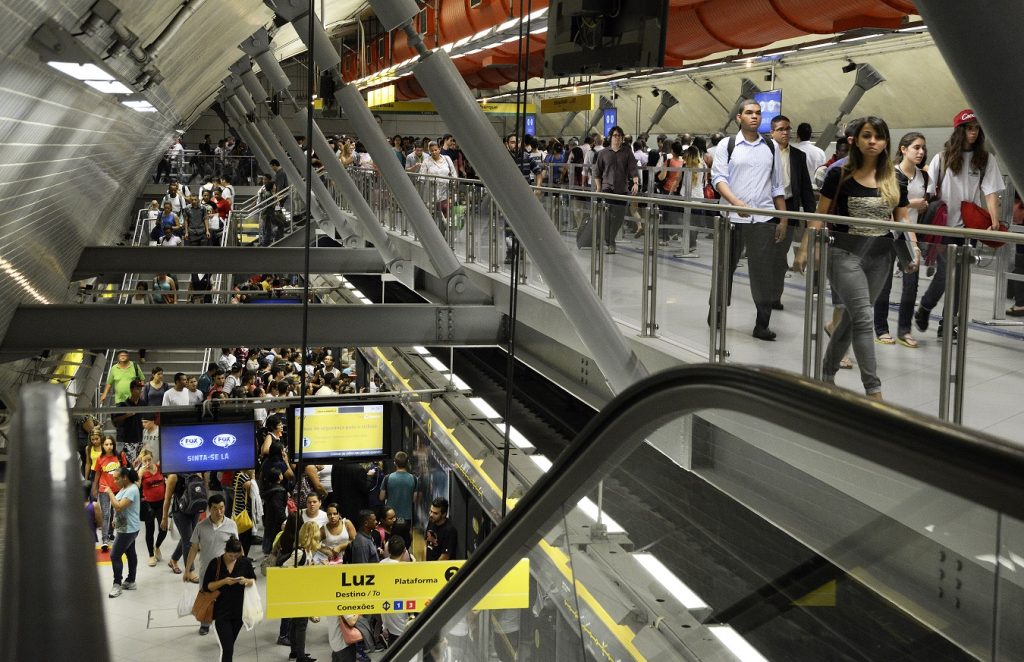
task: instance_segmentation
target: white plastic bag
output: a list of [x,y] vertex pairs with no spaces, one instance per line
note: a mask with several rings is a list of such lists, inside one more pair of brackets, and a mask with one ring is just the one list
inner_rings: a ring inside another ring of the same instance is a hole
[[177,607],[177,613],[179,618],[192,616],[192,609],[199,591],[199,585],[191,582],[186,582]]
[[255,584],[245,588],[242,615],[243,623],[247,631],[251,631],[254,627],[264,619],[264,612],[262,600],[258,589]]

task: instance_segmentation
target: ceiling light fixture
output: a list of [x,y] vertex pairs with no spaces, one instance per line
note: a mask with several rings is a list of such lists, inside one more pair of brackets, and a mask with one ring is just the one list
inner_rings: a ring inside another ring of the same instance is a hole
[[853,61],[848,59],[847,64],[842,67],[843,73],[850,73],[856,70],[858,65]]
[[659,96],[660,92],[659,88],[655,87],[654,87],[651,92],[653,97],[657,98]]
[[711,80],[707,80],[703,85],[704,89],[708,91],[709,92],[713,90],[715,86],[713,82]]

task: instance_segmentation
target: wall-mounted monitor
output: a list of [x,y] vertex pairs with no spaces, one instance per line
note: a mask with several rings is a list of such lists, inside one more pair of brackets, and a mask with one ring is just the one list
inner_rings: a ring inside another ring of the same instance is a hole
[[[304,414],[301,438],[303,461],[379,459],[390,456],[390,427],[388,423],[391,403],[373,403],[357,403],[349,405],[309,406],[302,408],[294,406],[289,409],[289,427],[292,439],[298,440],[300,427],[299,415]],[[293,457],[298,458],[298,445],[293,441]]]
[[165,419],[160,427],[160,460],[163,473],[181,473],[237,470],[254,468],[256,463],[256,433],[255,424],[253,420],[206,422],[169,421]]

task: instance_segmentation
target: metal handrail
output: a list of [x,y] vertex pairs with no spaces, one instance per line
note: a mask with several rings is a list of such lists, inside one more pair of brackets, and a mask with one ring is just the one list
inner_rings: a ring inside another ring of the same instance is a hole
[[548,532],[551,520],[568,504],[573,504],[644,442],[646,436],[684,415],[711,409],[740,413],[800,434],[839,452],[848,453],[975,503],[1017,518],[1024,518],[1024,447],[977,432],[972,433],[908,410],[879,404],[797,376],[770,369],[713,365],[694,365],[666,370],[644,379],[619,394],[594,417],[548,471],[531,488],[385,654],[383,661],[409,660],[477,598],[507,574],[511,567]]

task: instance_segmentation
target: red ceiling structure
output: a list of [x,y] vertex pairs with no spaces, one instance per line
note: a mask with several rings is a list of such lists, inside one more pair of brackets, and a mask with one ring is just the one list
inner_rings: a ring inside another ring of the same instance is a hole
[[[908,15],[918,13],[911,0],[670,0],[666,42],[665,65],[671,67],[718,53],[743,49],[759,49],[779,41],[812,34],[834,34],[856,29],[897,29]],[[473,35],[518,16],[518,2],[515,11],[508,12],[508,0],[484,0],[476,7],[470,7],[470,0],[440,0],[438,12],[429,6],[425,10],[425,43],[430,47],[441,46]],[[519,44],[515,41],[455,59],[455,64],[471,88],[492,89],[517,81]],[[396,31],[382,39],[371,39],[367,56],[368,72],[378,71],[413,56],[404,32]],[[543,76],[545,34],[528,36],[529,77]],[[422,89],[412,76],[396,81],[396,100],[425,97]],[[343,75],[349,81],[358,77],[358,64],[353,53],[343,61]],[[547,0],[534,0],[530,10],[535,11],[548,5]],[[543,17],[534,28],[546,25],[547,19]]]

